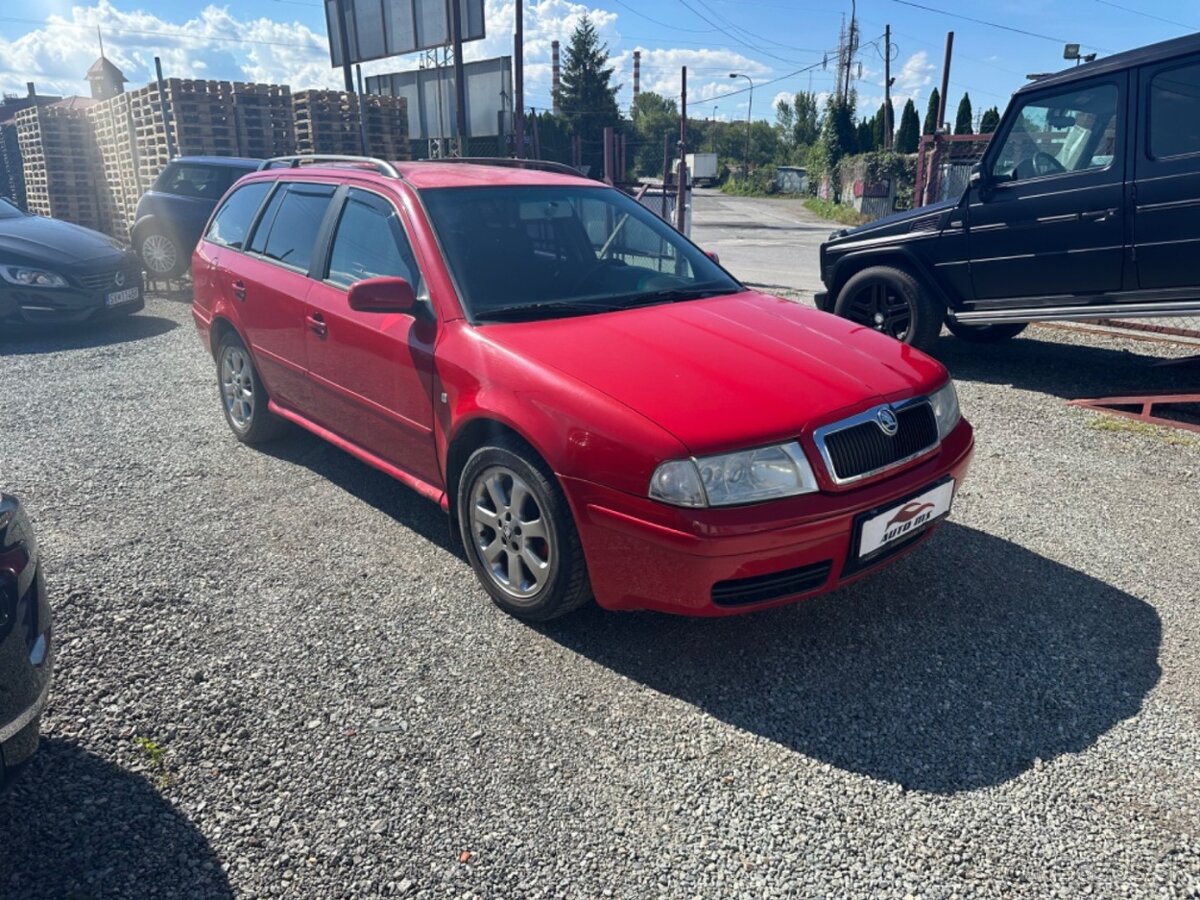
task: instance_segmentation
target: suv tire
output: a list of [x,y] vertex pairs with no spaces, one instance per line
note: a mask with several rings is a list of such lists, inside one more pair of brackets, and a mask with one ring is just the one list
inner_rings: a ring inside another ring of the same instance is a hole
[[891,266],[875,266],[856,273],[841,287],[833,311],[837,315],[878,331],[924,351],[930,351],[936,342],[945,318],[945,308],[933,298],[923,284],[906,271]]
[[217,378],[223,409],[227,423],[239,441],[249,444],[262,443],[280,437],[285,427],[285,422],[269,410],[269,395],[256,370],[251,355],[236,332],[230,331],[221,338],[216,355]]
[[958,338],[967,342],[983,344],[1000,342],[1017,336],[1025,330],[1028,323],[1013,323],[982,325],[961,324],[947,318],[946,325],[950,332]]
[[461,535],[469,561],[486,591],[499,608],[519,619],[536,622],[558,618],[590,602],[592,595],[584,556],[575,524],[565,497],[554,475],[536,453],[522,441],[503,437],[475,451],[466,462],[458,482],[456,502]]
[[177,240],[160,226],[152,225],[139,233],[136,243],[137,252],[151,279],[174,279],[183,275],[189,269],[189,261],[183,253]]

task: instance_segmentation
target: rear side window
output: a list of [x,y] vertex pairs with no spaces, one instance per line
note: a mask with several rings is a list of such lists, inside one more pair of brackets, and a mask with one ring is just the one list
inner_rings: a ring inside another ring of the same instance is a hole
[[1200,60],[1189,64],[1159,72],[1151,79],[1149,105],[1149,155],[1156,159],[1200,152]]
[[155,190],[161,192],[175,195],[215,201],[221,197],[232,182],[235,172],[227,167],[175,162],[169,165],[155,182]]
[[253,182],[235,190],[221,207],[213,218],[206,235],[209,241],[241,250],[256,213],[271,186],[271,182]]
[[310,264],[316,238],[335,189],[333,185],[305,184],[290,184],[279,191],[272,199],[256,232],[250,249],[260,252],[266,257],[306,271]]
[[421,294],[421,277],[410,245],[394,207],[385,200],[367,192],[351,190],[343,209],[331,247],[327,280],[342,287],[348,287],[357,281],[380,276],[403,277],[411,283],[416,294]]

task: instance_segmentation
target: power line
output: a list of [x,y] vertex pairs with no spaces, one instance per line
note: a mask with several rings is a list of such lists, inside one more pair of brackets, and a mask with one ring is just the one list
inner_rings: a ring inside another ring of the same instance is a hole
[[814,48],[802,48],[782,43],[748,30],[712,8],[705,0],[695,0],[703,7],[733,28],[754,39],[785,49],[801,52],[816,52]]
[[782,57],[749,43],[722,27],[699,11],[686,0],[678,0],[682,5],[705,22],[713,26],[732,40],[755,52],[788,64],[795,64],[795,61]]
[[[1026,36],[1061,44],[1069,43],[1067,39],[1029,31],[1011,26],[980,19],[906,0],[892,0],[894,3],[927,11]],[[1112,53],[1110,49],[1088,44],[1087,46],[1106,53]]]
[[1183,23],[1165,18],[1133,8],[1128,7],[1106,0],[1097,0],[1095,1],[1107,6],[1133,14],[1140,15],[1161,22],[1185,28],[1191,31],[1195,30],[1196,26]]
[[626,3],[621,0],[612,0],[620,6],[640,17],[648,21],[661,27],[683,32],[692,33],[711,33],[721,30],[717,28],[701,29],[687,28],[680,26],[667,23],[649,16]]

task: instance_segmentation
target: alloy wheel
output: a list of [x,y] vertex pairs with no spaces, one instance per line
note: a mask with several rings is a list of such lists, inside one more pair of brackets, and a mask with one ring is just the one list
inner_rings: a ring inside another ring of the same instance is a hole
[[256,398],[254,372],[252,364],[245,349],[237,346],[227,346],[222,355],[220,376],[222,395],[226,413],[234,427],[240,432],[248,431],[252,425]]
[[178,251],[174,242],[168,237],[160,233],[154,233],[149,235],[143,240],[141,256],[146,267],[154,274],[164,275],[173,271],[177,265],[178,257]]
[[912,325],[913,313],[910,303],[895,286],[880,280],[864,285],[851,299],[847,309],[847,318],[901,341],[905,340]]
[[512,470],[502,466],[494,466],[485,470],[476,478],[471,494],[471,530],[480,559],[489,578],[506,596],[518,601],[527,600],[537,594],[549,581],[554,551],[552,533],[537,497],[526,482]]

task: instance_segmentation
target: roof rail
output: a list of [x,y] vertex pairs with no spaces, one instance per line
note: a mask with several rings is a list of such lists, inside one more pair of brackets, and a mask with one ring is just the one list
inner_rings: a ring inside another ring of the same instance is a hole
[[312,154],[310,155],[296,155],[276,157],[264,160],[259,167],[259,171],[283,167],[290,168],[297,168],[305,164],[337,163],[364,166],[368,165],[373,166],[378,174],[396,178],[402,177],[394,165],[386,161],[373,157],[348,155]]
[[539,160],[519,159],[504,157],[447,157],[429,160],[427,162],[472,164],[553,172],[583,178],[587,178],[580,170],[566,164],[556,162]]

